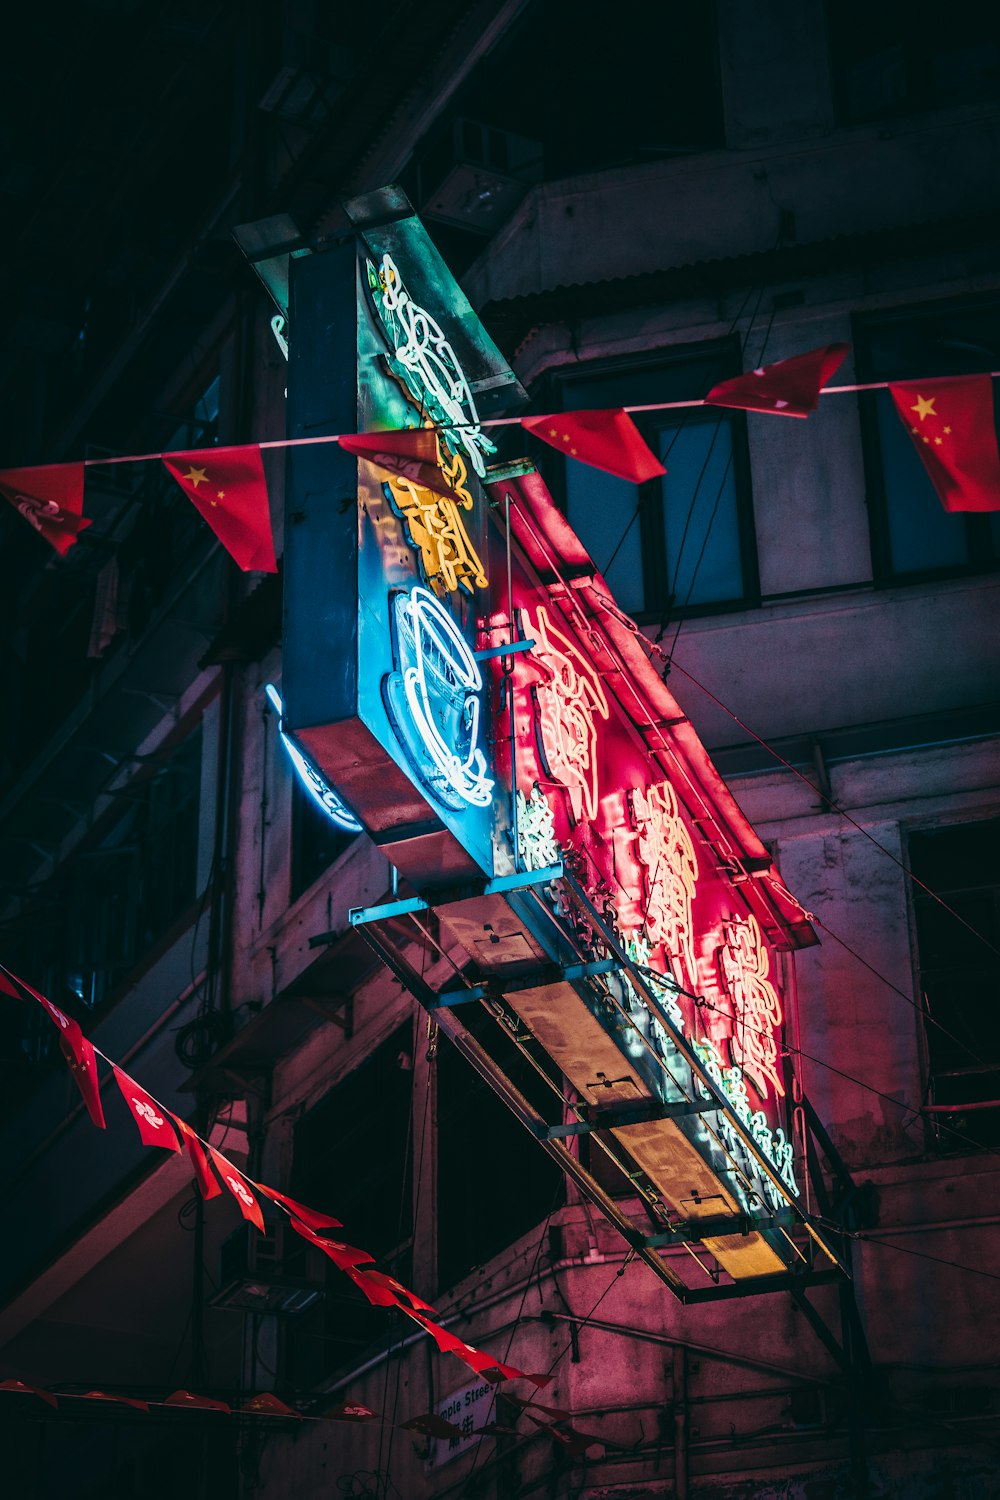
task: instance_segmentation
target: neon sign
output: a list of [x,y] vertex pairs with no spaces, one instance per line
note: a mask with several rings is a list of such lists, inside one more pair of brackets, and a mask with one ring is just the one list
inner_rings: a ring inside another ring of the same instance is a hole
[[698,863],[690,833],[679,815],[676,794],[668,781],[660,781],[644,789],[636,788],[628,796],[636,837],[637,855],[643,869],[643,895],[644,925],[653,946],[663,945],[668,957],[681,968],[684,981],[690,989],[697,985],[698,977],[693,938],[692,905],[698,878]]
[[[772,1130],[762,1109],[754,1111],[750,1102],[742,1068],[735,1064],[726,1069],[714,1044],[710,1040],[694,1040],[693,1045],[706,1072],[727,1098],[741,1124],[748,1130],[755,1144],[768,1161],[793,1196],[798,1197],[800,1193],[794,1171],[794,1148],[780,1125]],[[728,1152],[748,1176],[758,1176],[766,1199],[776,1208],[781,1206],[781,1197],[774,1185],[766,1178],[760,1178],[753,1160],[732,1124],[724,1114],[718,1114],[717,1127]],[[699,1079],[696,1085],[703,1098],[712,1097]]]
[[466,452],[477,475],[485,476],[484,455],[495,453],[495,446],[481,430],[477,408],[466,376],[452,346],[436,319],[412,299],[390,254],[385,253],[377,270],[368,262],[368,279],[384,329],[391,343],[404,381],[421,411],[454,438]]
[[732,1006],[733,1024],[728,1046],[732,1059],[753,1082],[763,1099],[767,1097],[769,1081],[777,1094],[784,1096],[785,1088],[778,1070],[778,1048],[774,1033],[782,1019],[782,1008],[774,986],[769,980],[770,962],[756,918],[751,914],[745,919],[734,918],[723,927],[724,942],[718,953],[718,964],[723,988]]
[[447,497],[404,477],[394,475],[388,479],[385,490],[405,523],[409,540],[419,553],[423,577],[437,593],[453,592],[460,587],[471,594],[474,587],[485,588],[488,581],[484,566],[472,543],[460,511],[472,511],[474,501],[466,485],[467,469],[460,453],[441,458],[441,472],[454,489],[454,498]]
[[303,787],[316,805],[341,829],[350,833],[360,833],[363,827],[283,727],[283,701],[273,685],[267,684],[264,691],[279,717],[278,729],[280,738]]
[[575,817],[596,818],[598,793],[597,727],[594,716],[607,721],[609,714],[608,700],[598,675],[570,639],[553,624],[544,605],[537,606],[537,623],[524,630],[524,636],[536,638],[531,657],[545,675],[535,690],[538,711],[541,748],[548,773],[568,789]]
[[516,813],[519,861],[522,869],[529,871],[551,868],[559,862],[561,855],[560,847],[554,831],[554,813],[541,789],[535,783],[526,799],[519,789],[516,793]]
[[482,675],[474,654],[451,615],[427,589],[418,585],[395,594],[393,612],[393,653],[395,669],[384,681],[383,692],[388,710],[402,744],[419,775],[438,800],[451,807],[490,805],[494,782],[487,774],[487,761],[480,744]]

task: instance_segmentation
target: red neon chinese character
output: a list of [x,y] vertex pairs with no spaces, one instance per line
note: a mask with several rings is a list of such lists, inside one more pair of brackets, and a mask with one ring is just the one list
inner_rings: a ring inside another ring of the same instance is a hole
[[536,625],[526,616],[527,633],[536,640],[531,656],[545,675],[536,690],[541,744],[548,773],[568,789],[575,817],[596,818],[598,803],[597,774],[597,729],[595,715],[606,721],[610,715],[607,699],[599,677],[572,641],[551,623],[545,606],[538,606]]
[[732,919],[723,929],[724,944],[719,951],[719,967],[722,983],[732,1005],[733,1027],[729,1042],[731,1058],[754,1083],[764,1099],[768,1093],[768,1080],[772,1083],[777,1094],[783,1096],[785,1089],[778,1070],[778,1048],[774,1032],[782,1020],[782,1009],[775,988],[769,980],[770,959],[755,917],[751,915],[746,919]]
[[653,947],[662,943],[668,956],[682,971],[683,980],[689,988],[697,988],[698,975],[693,942],[692,904],[698,877],[698,863],[691,837],[679,814],[676,793],[667,781],[631,791],[629,799],[634,827],[637,832],[637,856],[643,867],[643,924]]

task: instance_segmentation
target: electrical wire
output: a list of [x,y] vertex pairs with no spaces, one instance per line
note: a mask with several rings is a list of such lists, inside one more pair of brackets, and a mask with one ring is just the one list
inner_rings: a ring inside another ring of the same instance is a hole
[[[641,512],[642,501],[640,497],[629,520],[602,573],[606,576]],[[676,426],[661,460],[665,464],[684,429],[692,409],[696,409],[694,403],[685,403],[683,413]],[[754,293],[752,286],[747,292],[724,337],[725,342],[730,339],[743,317],[746,307]],[[706,379],[710,389],[715,383],[715,377],[723,371],[725,353],[723,349],[718,355]],[[741,347],[744,353],[760,304],[764,289],[763,282],[758,289],[757,301],[751,314],[746,337]],[[682,533],[678,556],[678,564],[692,516],[698,488],[697,483]],[[676,585],[676,569],[671,588]],[[718,424],[712,440],[713,446],[718,429]],[[655,410],[659,408],[647,407],[641,410]],[[725,419],[720,416],[718,423]]]
[[995,1281],[1000,1282],[1000,1275],[980,1267],[976,1267],[953,1261],[905,1246],[896,1244],[879,1236],[870,1235],[860,1231],[848,1231],[826,1220],[817,1219],[826,1228],[833,1229],[851,1239],[864,1244],[876,1245],[940,1265]]
[[[839,803],[822,791],[776,749],[752,729],[730,708],[690,672],[657,647],[653,641],[648,644],[664,659],[666,666],[665,675],[672,670],[678,671],[706,696],[781,765],[800,780],[834,812],[841,816],[877,849],[893,862],[915,884],[999,958],[1000,950],[931,888],[908,868],[904,862],[883,845]],[[648,642],[647,638],[630,622],[637,637]]]

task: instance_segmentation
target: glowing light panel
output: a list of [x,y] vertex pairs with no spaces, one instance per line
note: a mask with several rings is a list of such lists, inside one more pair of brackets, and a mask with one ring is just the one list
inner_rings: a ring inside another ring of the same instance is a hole
[[570,639],[553,624],[544,605],[537,606],[537,623],[531,624],[529,615],[524,635],[536,639],[531,657],[543,670],[544,679],[536,689],[542,747],[550,775],[569,790],[575,817],[596,818],[598,799],[597,718],[608,720],[609,712],[607,698],[598,675]]
[[279,717],[279,735],[294,768],[304,788],[314,802],[335,824],[346,832],[357,833],[362,832],[362,826],[283,727],[283,706],[282,699],[272,684],[266,684],[265,693]]
[[643,869],[645,930],[653,947],[662,943],[671,961],[679,967],[681,981],[690,989],[698,984],[698,973],[694,949],[692,907],[698,879],[698,863],[690,833],[679,815],[676,793],[668,781],[660,781],[644,789],[635,788],[628,797],[636,834],[637,855]]
[[487,760],[480,745],[482,676],[474,654],[451,615],[427,588],[417,585],[394,596],[394,653],[397,670],[385,680],[384,689],[388,710],[411,762],[432,793],[447,806],[487,807],[492,799],[493,780],[487,773]]
[[775,1031],[782,1022],[782,1008],[774,986],[769,980],[770,961],[756,918],[751,914],[745,919],[735,918],[723,926],[724,942],[719,951],[718,961],[722,986],[731,1003],[733,1016],[729,1047],[732,1059],[753,1082],[763,1098],[767,1098],[769,1081],[777,1094],[784,1096],[785,1090],[779,1071],[779,1058]]
[[451,344],[436,319],[412,299],[391,256],[386,252],[377,271],[369,264],[369,281],[380,316],[406,383],[421,409],[463,447],[479,477],[485,476],[484,455],[495,453],[495,446],[482,431],[475,402],[466,376]]
[[484,566],[468,534],[461,511],[472,511],[474,500],[466,485],[467,469],[461,454],[439,455],[441,471],[456,492],[454,499],[433,491],[407,478],[395,475],[389,478],[385,488],[404,521],[410,542],[419,551],[421,568],[425,579],[437,593],[453,592],[460,587],[470,594],[474,588],[485,588],[488,581]]

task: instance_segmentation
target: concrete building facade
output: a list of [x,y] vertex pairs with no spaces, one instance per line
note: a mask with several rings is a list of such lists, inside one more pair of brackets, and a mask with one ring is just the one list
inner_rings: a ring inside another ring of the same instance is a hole
[[[945,515],[883,390],[827,395],[807,422],[707,408],[637,418],[669,475],[653,492],[531,452],[617,597],[671,664],[666,679],[822,940],[788,960],[785,1046],[830,1141],[825,1206],[851,1227],[858,1327],[845,1356],[785,1294],[679,1307],[557,1171],[349,927],[348,909],[385,899],[393,874],[374,843],[332,831],[295,785],[263,688],[282,681],[280,579],[239,576],[177,492],[140,464],[88,472],[89,542],[53,560],[13,513],[6,520],[5,692],[11,704],[1,795],[3,962],[76,1016],[96,1045],[259,1179],[344,1219],[345,1234],[433,1303],[460,1337],[554,1378],[539,1396],[591,1442],[560,1440],[274,1229],[252,1252],[230,1203],[200,1201],[182,1159],[150,1160],[106,1089],[107,1135],[92,1129],[40,1017],[6,1006],[1,1134],[10,1228],[0,1259],[0,1375],[63,1393],[57,1414],[23,1393],[2,1392],[17,1495],[433,1496],[701,1497],[708,1500],[872,1494],[956,1500],[1000,1494],[996,1172],[1000,1133],[998,692],[998,517]],[[80,336],[68,313],[46,349],[30,294],[5,379],[4,465],[284,437],[285,366],[270,299],[231,240],[236,226],[316,249],[344,229],[343,199],[401,181],[528,394],[533,412],[699,398],[717,379],[839,340],[852,348],[835,381],[847,385],[1000,370],[998,219],[988,200],[1000,127],[1000,32],[975,6],[957,5],[930,38],[931,8],[711,4],[632,20],[554,0],[513,1],[338,23],[310,5],[254,9],[225,82],[197,208],[121,325],[94,294],[85,379],[57,381]],[[117,1410],[72,1399],[91,1389],[155,1397],[180,1387],[229,1400],[274,1389],[309,1421]],[[454,1442],[398,1425],[425,1412],[472,1420]],[[289,1292],[280,1317],[231,1291],[256,1280]],[[200,67],[225,54],[222,12],[199,33]],[[267,456],[276,537],[283,535],[283,461]],[[377,1421],[318,1420],[341,1403],[364,1404]],[[142,266],[143,235],[124,225],[118,243]],[[832,1288],[816,1299],[832,1329],[843,1311]],[[440,989],[451,975],[445,957],[423,977]]]

